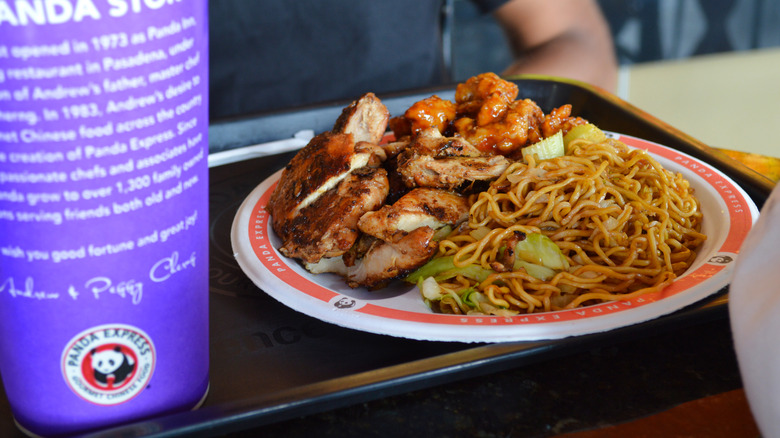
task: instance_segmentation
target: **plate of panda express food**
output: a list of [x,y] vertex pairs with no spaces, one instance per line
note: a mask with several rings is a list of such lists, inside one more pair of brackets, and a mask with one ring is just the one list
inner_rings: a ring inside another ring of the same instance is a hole
[[603,130],[584,119],[572,116],[569,104],[544,113],[532,99],[519,99],[517,85],[488,72],[457,85],[454,102],[434,95],[413,104],[402,114],[391,116],[378,97],[369,92],[345,108],[331,130],[318,135],[292,158],[288,165],[260,183],[243,202],[234,219],[231,238],[238,265],[259,288],[287,306],[321,320],[357,330],[422,340],[469,342],[491,342],[554,339],[606,331],[654,319],[703,300],[727,286],[731,269],[743,240],[758,217],[758,209],[746,193],[725,174],[698,159],[654,142]]

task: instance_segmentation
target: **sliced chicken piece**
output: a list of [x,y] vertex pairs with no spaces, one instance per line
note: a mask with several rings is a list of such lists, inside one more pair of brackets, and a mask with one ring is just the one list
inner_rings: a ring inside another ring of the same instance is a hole
[[334,125],[332,131],[338,133],[343,133],[352,134],[355,142],[367,142],[376,144],[381,141],[387,129],[389,117],[389,111],[379,98],[372,93],[366,93],[344,109]]
[[379,239],[373,236],[363,233],[362,233],[354,245],[350,249],[348,252],[343,255],[343,263],[348,267],[354,266],[360,258],[364,257],[368,251]]
[[508,161],[503,157],[497,156],[474,158],[460,158],[434,159],[429,156],[422,156],[407,163],[401,171],[404,178],[406,186],[433,187],[451,190],[478,181],[490,181],[499,177],[509,165]]
[[304,267],[312,273],[317,274],[326,272],[339,274],[346,278],[349,274],[350,268],[355,266],[366,253],[381,239],[362,233],[353,246],[345,254],[335,257],[327,258],[323,258],[316,263],[303,263]]
[[410,143],[401,153],[407,152],[422,155],[429,155],[436,158],[457,157],[479,157],[484,154],[473,145],[463,138],[457,137],[445,137],[436,128],[429,128],[419,131],[418,135],[414,136]]
[[349,268],[345,263],[342,255],[328,258],[323,258],[316,262],[304,262],[303,265],[306,270],[313,274],[334,273],[346,278],[349,272]]
[[378,208],[383,204],[388,193],[388,183],[386,170],[379,168],[364,167],[353,171],[336,186],[324,192],[305,207],[299,209],[295,216],[274,215],[272,224],[274,230],[283,242],[279,250],[285,256],[301,259],[306,262],[313,263],[324,257],[335,257],[343,254],[351,248],[359,236],[357,222],[362,215]]
[[409,233],[399,233],[394,241],[388,242],[379,239],[369,238],[365,241],[370,244],[364,254],[354,261],[346,263],[347,256],[322,259],[316,263],[304,263],[305,268],[311,272],[317,274],[328,272],[338,274],[344,277],[351,288],[364,287],[371,289],[376,289],[382,287],[392,280],[407,275],[423,265],[432,258],[436,251],[438,246],[437,242],[433,240],[434,230],[428,227],[421,227]]
[[336,186],[354,170],[366,166],[371,158],[372,153],[368,150],[357,150],[351,134],[338,134],[327,132],[313,138],[310,143],[295,155],[283,171],[280,180],[269,201],[267,208],[276,222],[283,223],[285,219],[290,219],[296,216],[299,210],[309,205],[324,193]]
[[[384,150],[376,145],[387,127],[388,110],[373,94],[369,93],[345,108],[335,125],[333,130],[316,136],[295,156],[285,168],[268,204],[268,210],[276,220],[294,217],[299,209],[306,207],[324,193],[334,187],[352,171],[367,165],[376,166],[387,157]],[[373,122],[380,125],[374,127]]]
[[403,177],[398,170],[397,161],[396,159],[389,159],[382,165],[388,172],[388,177],[390,188],[386,204],[391,204],[395,202],[412,189],[406,185]]
[[282,173],[279,183],[272,193],[267,208],[273,219],[274,230],[284,243],[279,250],[289,257],[296,257],[310,262],[341,254],[350,248],[358,237],[356,222],[363,213],[378,208],[383,204],[389,189],[386,170],[376,170],[386,158],[385,151],[376,144],[384,134],[389,116],[388,110],[375,95],[368,93],[344,109],[331,131],[318,135],[290,161]]
[[411,143],[397,158],[398,171],[401,175],[405,184],[409,187],[422,187],[439,188],[451,190],[463,185],[479,181],[489,181],[495,179],[503,173],[511,162],[506,157],[499,155],[486,156],[464,139],[443,137],[435,128],[430,128],[420,132]]
[[286,167],[281,177],[280,182],[269,203],[272,214],[278,213],[294,216],[298,210],[305,207],[326,191],[334,187],[352,171],[367,165],[378,167],[387,156],[383,149],[377,145],[382,138],[386,129],[389,116],[387,108],[374,94],[368,93],[345,108],[336,122],[332,131],[321,134],[312,139],[309,144],[296,155]]
[[387,153],[383,147],[375,143],[360,141],[355,146],[355,152],[358,154],[368,153],[370,158],[366,164],[366,166],[373,167],[379,167],[387,160]]
[[333,272],[345,277],[351,287],[363,286],[370,289],[382,286],[391,280],[412,272],[427,262],[434,254],[439,245],[433,239],[435,230],[445,225],[455,226],[468,218],[469,205],[465,197],[438,189],[417,188],[411,191],[392,205],[387,205],[376,211],[365,213],[358,222],[358,228],[364,233],[350,250],[341,257],[326,259],[303,265],[312,273]]
[[408,147],[411,142],[410,137],[406,136],[391,142],[378,144],[384,151],[388,159],[389,158],[393,158],[401,152]]
[[370,248],[363,257],[356,262],[348,271],[347,282],[351,288],[362,286],[371,289],[382,287],[392,280],[408,274],[419,268],[430,260],[437,250],[438,244],[433,238],[434,230],[429,227],[421,227],[409,233],[400,233],[396,241],[388,242],[377,240]]
[[455,226],[468,218],[469,206],[467,199],[463,196],[439,189],[421,188],[415,188],[391,205],[385,205],[381,209],[364,214],[358,222],[358,227],[362,232],[386,241],[393,241],[393,236],[400,232],[409,233],[420,227],[428,227],[435,230],[447,225]]

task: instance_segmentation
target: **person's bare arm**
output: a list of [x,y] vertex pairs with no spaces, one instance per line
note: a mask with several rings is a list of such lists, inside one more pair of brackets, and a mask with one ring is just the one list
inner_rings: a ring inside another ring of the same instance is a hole
[[614,92],[617,84],[617,63],[611,33],[598,5],[595,0],[511,0],[494,12],[494,16],[506,34],[516,59],[502,74],[507,75],[529,73],[566,77],[590,83]]

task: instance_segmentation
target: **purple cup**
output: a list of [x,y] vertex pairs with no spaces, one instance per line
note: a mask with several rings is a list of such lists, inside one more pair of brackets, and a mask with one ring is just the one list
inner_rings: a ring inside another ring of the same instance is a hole
[[47,0],[0,2],[0,338],[0,375],[18,427],[30,435],[55,436],[99,429],[159,415],[197,408],[208,392],[208,24],[206,0]]

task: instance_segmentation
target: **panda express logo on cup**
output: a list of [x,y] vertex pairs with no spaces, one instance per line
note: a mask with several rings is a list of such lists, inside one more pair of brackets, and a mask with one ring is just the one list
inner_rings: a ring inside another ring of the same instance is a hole
[[117,324],[97,326],[84,331],[72,338],[63,351],[61,366],[67,385],[78,395],[85,400],[100,405],[110,406],[125,402],[133,398],[146,388],[154,371],[156,356],[155,350],[150,338],[141,330],[135,327]]

